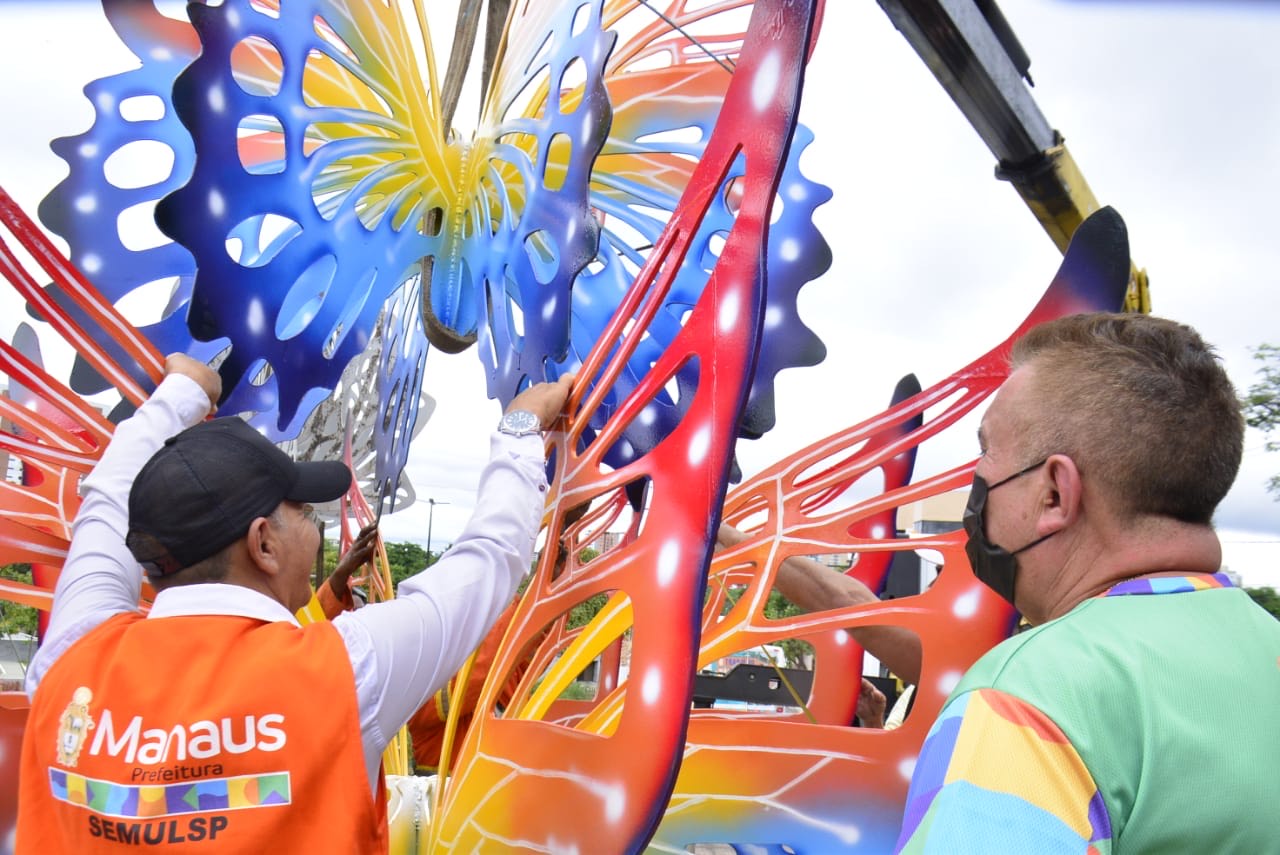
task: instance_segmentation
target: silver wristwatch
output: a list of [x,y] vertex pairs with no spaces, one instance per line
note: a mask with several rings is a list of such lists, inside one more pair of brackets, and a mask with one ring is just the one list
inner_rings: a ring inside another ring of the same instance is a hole
[[517,437],[540,434],[542,430],[540,417],[528,410],[515,410],[505,414],[500,421],[497,430],[503,433]]

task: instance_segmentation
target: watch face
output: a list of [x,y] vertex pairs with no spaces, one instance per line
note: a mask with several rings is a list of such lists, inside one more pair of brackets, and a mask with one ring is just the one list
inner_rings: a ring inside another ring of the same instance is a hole
[[501,431],[517,435],[525,435],[541,432],[541,422],[537,415],[529,411],[518,410],[504,415],[499,426]]

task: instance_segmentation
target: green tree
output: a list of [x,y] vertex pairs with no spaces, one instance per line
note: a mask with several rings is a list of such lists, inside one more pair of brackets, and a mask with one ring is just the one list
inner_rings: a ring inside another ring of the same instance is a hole
[[[0,634],[12,634],[23,633],[35,635],[37,627],[37,609],[8,601],[0,600]],[[10,564],[0,567],[0,579],[28,583],[33,583],[30,564]]]
[[1259,587],[1257,588],[1244,588],[1246,593],[1263,608],[1278,619],[1280,619],[1280,595],[1274,587]]
[[[567,620],[567,629],[572,630],[585,626],[595,617],[608,601],[609,595],[605,592],[599,592],[571,608]],[[590,547],[585,547],[579,552],[578,557],[580,564],[586,564],[598,557],[600,552]],[[532,577],[530,576],[522,580],[517,592],[522,595]]]
[[411,542],[385,544],[389,568],[392,576],[393,583],[397,585],[408,577],[435,563],[440,553],[428,553],[422,546]]
[[608,593],[600,592],[575,606],[570,610],[567,622],[567,629],[571,630],[579,628],[588,624],[604,606],[608,600]]
[[[423,547],[411,542],[385,543],[389,569],[391,573],[393,584],[397,585],[406,578],[435,563],[442,554],[433,552],[429,555]],[[327,540],[323,544],[324,554],[324,573],[317,578],[317,583],[328,577],[336,567],[340,555],[337,541]]]
[[[1263,343],[1253,350],[1254,358],[1262,364],[1257,372],[1261,380],[1251,387],[1241,401],[1243,411],[1247,425],[1262,430],[1268,437],[1265,446],[1267,451],[1280,451],[1280,441],[1271,438],[1272,432],[1280,428],[1280,347]],[[1280,501],[1280,474],[1269,479],[1267,488]]]
[[[802,614],[802,610],[776,590],[772,590],[766,601],[763,615],[769,620],[778,620]],[[799,667],[804,661],[804,657],[812,653],[813,649],[809,643],[798,639],[783,639],[772,643],[782,648],[788,667]],[[746,590],[746,587],[733,587],[726,594],[726,610],[732,607]]]

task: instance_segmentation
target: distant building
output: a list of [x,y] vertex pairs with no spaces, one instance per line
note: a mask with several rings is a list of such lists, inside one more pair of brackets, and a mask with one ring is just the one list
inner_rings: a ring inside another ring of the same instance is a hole
[[[968,495],[967,488],[927,498],[903,507],[899,510],[898,523],[900,535],[907,538],[948,533],[962,528],[962,518]],[[937,576],[942,566],[919,552],[899,552],[894,557],[882,596],[887,599],[917,594],[924,590]]]
[[837,553],[812,556],[813,560],[826,566],[836,569],[842,570],[846,569],[851,565],[853,558],[853,553]]
[[758,647],[738,652],[710,663],[701,671],[713,673],[728,674],[739,664],[752,665],[763,665],[785,667],[787,663],[785,653],[779,645],[763,644]]
[[0,691],[22,691],[27,667],[35,651],[36,641],[34,637],[26,634],[16,634],[14,635],[0,635]]
[[899,527],[917,535],[926,535],[944,533],[961,529],[964,508],[970,491],[966,488],[930,497],[903,507],[900,511],[898,521]]
[[623,533],[617,532],[605,532],[589,544],[587,548],[594,550],[598,554],[603,554],[619,545],[623,539]]

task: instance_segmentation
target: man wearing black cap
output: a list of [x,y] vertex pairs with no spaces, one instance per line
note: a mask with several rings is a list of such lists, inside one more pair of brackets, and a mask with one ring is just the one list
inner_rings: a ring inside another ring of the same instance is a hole
[[[320,540],[310,505],[336,499],[350,487],[351,474],[340,462],[296,463],[237,417],[202,422],[221,392],[217,373],[195,360],[177,354],[166,361],[166,378],[136,414],[119,426],[98,467],[86,479],[67,562],[59,579],[49,629],[27,675],[32,707],[23,750],[17,852],[117,852],[120,845],[177,846],[206,843],[221,850],[384,852],[387,846],[380,754],[411,713],[448,679],[482,638],[527,572],[546,490],[541,433],[560,415],[572,379],[534,386],[514,399],[495,436],[472,520],[438,567],[400,583],[396,600],[343,614],[332,622],[299,627],[292,614],[310,599],[309,575]],[[158,594],[148,615],[139,614],[140,564]]]

